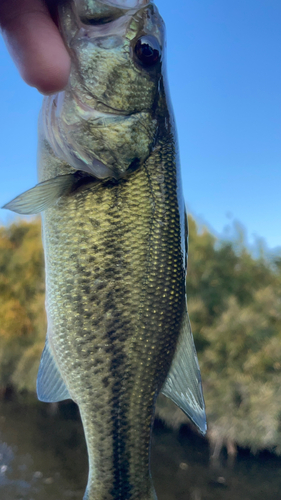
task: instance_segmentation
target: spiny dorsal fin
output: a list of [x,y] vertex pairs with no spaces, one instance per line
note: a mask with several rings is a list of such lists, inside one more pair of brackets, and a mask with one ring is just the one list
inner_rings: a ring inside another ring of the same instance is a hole
[[55,204],[58,198],[67,193],[70,189],[75,180],[74,174],[67,174],[69,175],[58,176],[38,184],[31,189],[23,193],[2,207],[23,215],[31,215],[40,213]]
[[202,434],[206,434],[207,426],[204,401],[201,382],[200,370],[187,311],[186,310],[177,347],[168,376],[161,390],[164,395],[172,400],[193,422],[198,428]]
[[44,349],[42,355],[39,368],[37,379],[37,395],[39,400],[45,402],[58,402],[67,399],[71,399],[69,392],[62,378],[58,368],[57,364],[53,355],[50,349],[49,341],[47,337]]

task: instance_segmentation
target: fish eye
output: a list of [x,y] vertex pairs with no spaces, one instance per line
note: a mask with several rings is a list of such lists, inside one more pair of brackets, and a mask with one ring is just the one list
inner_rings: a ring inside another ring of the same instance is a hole
[[135,46],[134,51],[136,56],[141,63],[146,66],[152,66],[158,63],[160,59],[161,55],[161,49],[158,40],[152,36],[147,35],[139,38]]

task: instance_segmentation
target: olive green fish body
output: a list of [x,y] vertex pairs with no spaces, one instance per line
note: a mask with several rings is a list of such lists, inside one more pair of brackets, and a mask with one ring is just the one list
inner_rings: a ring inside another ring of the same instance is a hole
[[44,215],[44,243],[46,256],[48,332],[50,345],[72,398],[78,403],[82,418],[89,452],[90,470],[88,490],[89,499],[101,500],[107,498],[150,498],[149,459],[150,436],[156,397],[165,381],[175,349],[185,303],[185,273],[181,240],[181,223],[178,203],[175,152],[172,136],[157,145],[154,152],[142,167],[121,181],[88,184],[81,186],[69,196],[60,200],[56,207],[48,209]]

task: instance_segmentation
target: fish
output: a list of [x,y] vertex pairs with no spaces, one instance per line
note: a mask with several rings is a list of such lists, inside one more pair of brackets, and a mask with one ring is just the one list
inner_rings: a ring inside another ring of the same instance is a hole
[[42,214],[42,229],[46,276],[46,307],[48,326],[45,346],[40,363],[37,381],[37,397],[44,402],[56,402],[71,398],[78,405],[85,434],[89,460],[89,475],[84,500],[157,500],[150,472],[150,450],[156,400],[161,391],[186,413],[202,434],[206,433],[206,419],[199,365],[189,322],[186,297],[186,281],[188,242],[188,225],[181,183],[180,164],[175,121],[169,95],[166,70],[165,27],[156,5],[148,0],[67,0],[60,3],[58,15],[61,32],[72,61],[70,79],[64,91],[44,98],[39,124],[38,169],[39,183],[4,206],[19,214]]

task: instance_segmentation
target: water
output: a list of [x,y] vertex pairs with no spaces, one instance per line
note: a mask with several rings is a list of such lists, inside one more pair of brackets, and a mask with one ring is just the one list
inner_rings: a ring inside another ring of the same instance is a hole
[[[0,404],[0,499],[8,500],[82,500],[87,478],[87,456],[82,428],[75,405],[63,404],[58,413],[52,405],[29,403],[14,401],[2,402]],[[170,431],[158,423],[154,428],[152,454],[152,473],[159,500],[281,500],[281,459],[267,453],[254,457],[248,451],[240,452],[233,467],[228,467],[225,459],[217,468],[210,467],[208,446],[205,440],[185,428],[179,432]]]

